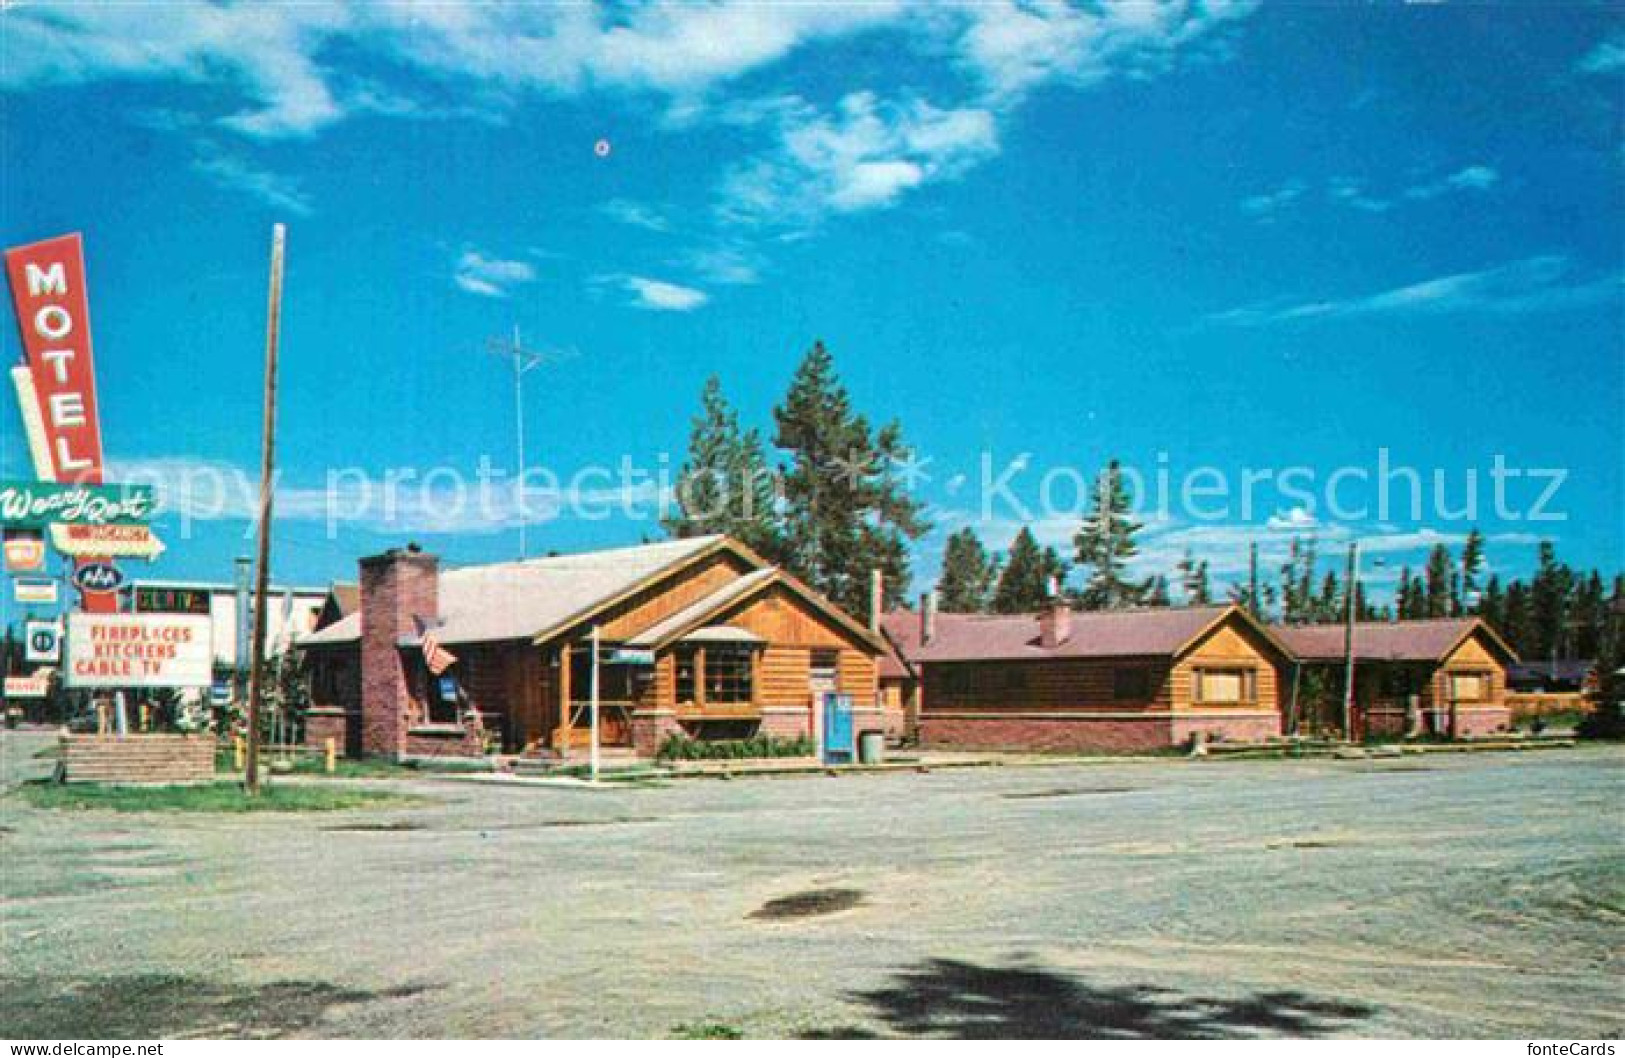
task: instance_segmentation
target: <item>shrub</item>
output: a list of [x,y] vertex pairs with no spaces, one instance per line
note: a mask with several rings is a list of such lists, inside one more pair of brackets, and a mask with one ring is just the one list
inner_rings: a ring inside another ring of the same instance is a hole
[[735,760],[769,758],[804,757],[816,755],[814,741],[807,737],[787,738],[759,735],[741,739],[711,740],[693,738],[684,734],[672,734],[660,746],[657,756],[661,761],[690,760]]

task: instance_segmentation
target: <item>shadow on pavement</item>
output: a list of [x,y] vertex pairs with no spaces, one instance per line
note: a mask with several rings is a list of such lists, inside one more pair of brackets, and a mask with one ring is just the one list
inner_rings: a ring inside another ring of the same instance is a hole
[[[1027,966],[982,966],[958,960],[934,959],[897,974],[891,986],[853,994],[893,1033],[901,1036],[969,1039],[1166,1038],[1251,1038],[1261,1036],[1313,1037],[1330,1034],[1372,1014],[1374,1009],[1362,1004],[1321,999],[1290,991],[1258,993],[1240,998],[1194,996],[1155,986],[1098,987],[1072,976]],[[806,1034],[811,1038],[869,1038],[875,1033],[855,1027]]]
[[100,977],[0,977],[0,1024],[6,1037],[17,1039],[279,1038],[315,1028],[327,1012],[336,1006],[411,997],[425,990],[417,986],[375,991],[351,990],[320,981],[281,981],[262,984],[236,984],[183,975],[148,974]]

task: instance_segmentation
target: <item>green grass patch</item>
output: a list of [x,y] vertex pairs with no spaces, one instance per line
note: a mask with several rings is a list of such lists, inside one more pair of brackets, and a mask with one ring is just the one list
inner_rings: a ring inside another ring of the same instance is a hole
[[267,785],[253,798],[237,783],[215,783],[190,786],[134,786],[67,784],[39,781],[22,784],[12,795],[37,808],[60,810],[96,810],[122,812],[186,812],[231,814],[251,812],[309,812],[404,806],[414,803],[417,799],[382,791],[321,786]]
[[671,1038],[679,1040],[740,1040],[745,1038],[743,1031],[734,1026],[717,1022],[681,1023],[672,1029]]

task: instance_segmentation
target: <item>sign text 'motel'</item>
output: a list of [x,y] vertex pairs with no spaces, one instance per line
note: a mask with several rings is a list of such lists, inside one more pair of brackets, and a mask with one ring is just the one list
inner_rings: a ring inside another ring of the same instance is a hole
[[118,525],[142,525],[151,518],[154,510],[153,490],[150,486],[140,485],[61,484],[46,482],[0,481],[0,523],[9,526],[39,526],[51,524]]
[[24,345],[35,380],[57,481],[101,482],[103,463],[82,248],[76,234],[6,251],[6,266]]

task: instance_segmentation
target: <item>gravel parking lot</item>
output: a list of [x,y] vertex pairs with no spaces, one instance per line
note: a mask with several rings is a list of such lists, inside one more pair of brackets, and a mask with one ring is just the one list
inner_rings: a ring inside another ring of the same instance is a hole
[[[606,792],[429,781],[389,784],[424,798],[418,805],[336,813],[224,816],[48,811],[0,798],[1,1036],[662,1036],[709,1026],[750,1035],[1619,1037],[1625,1030],[1618,952],[1625,940],[1625,751],[1587,749],[1355,761],[1171,761],[764,780],[697,780]],[[43,736],[0,735],[0,781],[13,784],[44,766],[30,758]]]

